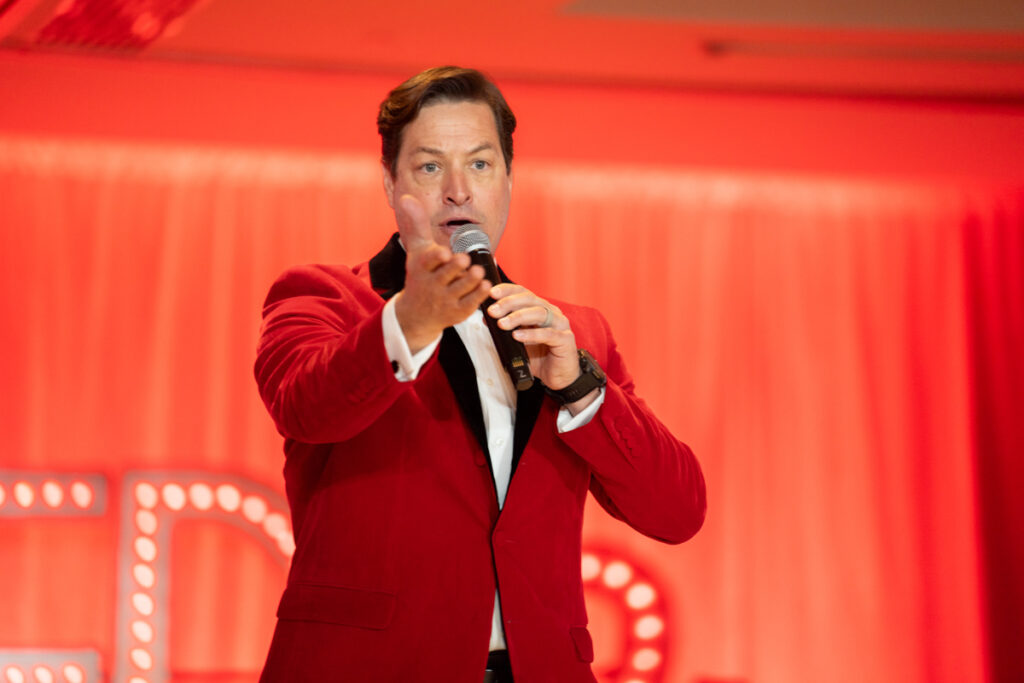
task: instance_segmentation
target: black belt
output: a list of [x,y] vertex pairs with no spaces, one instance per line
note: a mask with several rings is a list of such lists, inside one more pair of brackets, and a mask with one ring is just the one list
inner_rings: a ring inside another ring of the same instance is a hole
[[513,683],[512,671],[510,661],[507,650],[498,650],[489,653],[483,681],[486,683]]

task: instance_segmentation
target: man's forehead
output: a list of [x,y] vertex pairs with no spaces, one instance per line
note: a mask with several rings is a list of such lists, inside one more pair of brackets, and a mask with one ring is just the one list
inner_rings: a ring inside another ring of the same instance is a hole
[[[404,146],[410,128],[415,128],[419,132],[427,132],[421,130],[424,119],[430,119],[434,129],[430,132],[436,133],[441,141],[467,133],[466,118],[470,117],[485,121],[476,142],[479,147],[487,145],[494,147],[498,142],[498,127],[492,110],[486,102],[477,100],[461,100],[435,99],[424,104],[418,113],[403,129],[402,142]],[[468,113],[475,110],[473,114]]]

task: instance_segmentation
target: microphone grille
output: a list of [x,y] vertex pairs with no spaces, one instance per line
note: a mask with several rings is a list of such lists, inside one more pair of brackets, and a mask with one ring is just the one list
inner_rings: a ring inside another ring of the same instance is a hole
[[472,224],[467,224],[459,227],[451,236],[450,243],[452,251],[456,253],[467,253],[473,251],[482,250],[490,252],[490,244],[488,236],[482,231]]

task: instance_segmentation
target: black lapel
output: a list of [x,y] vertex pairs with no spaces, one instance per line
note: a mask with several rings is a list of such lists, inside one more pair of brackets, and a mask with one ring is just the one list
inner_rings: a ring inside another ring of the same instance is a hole
[[[449,327],[444,330],[438,352],[438,359],[444,371],[461,410],[484,452],[489,453],[483,414],[477,387],[475,371],[469,354],[454,327]],[[486,459],[490,467],[490,457]]]
[[545,396],[545,391],[540,381],[535,379],[534,383],[529,390],[518,392],[517,399],[512,467],[511,472],[514,474],[519,461],[529,439],[538,416]]
[[372,288],[386,300],[392,297],[404,287],[406,255],[404,249],[399,241],[399,233],[396,232],[382,250],[369,260],[369,270]]
[[[467,351],[454,327],[448,327],[444,332],[439,347],[439,360],[463,414],[485,453],[489,453],[479,395],[477,390],[475,371]],[[383,249],[369,261],[369,270],[372,287],[386,300],[398,293],[404,286],[406,253],[399,241],[399,235],[396,231]],[[531,389],[518,393],[514,437],[512,469],[513,474],[528,441],[541,407],[545,393],[539,381],[535,381]],[[504,281],[511,281],[499,267],[499,273]]]

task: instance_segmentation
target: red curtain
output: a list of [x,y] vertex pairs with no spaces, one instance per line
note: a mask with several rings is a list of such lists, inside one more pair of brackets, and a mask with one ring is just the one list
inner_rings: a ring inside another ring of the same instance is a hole
[[[715,173],[668,168],[516,162],[512,219],[497,257],[512,277],[542,293],[595,305],[608,316],[643,396],[702,460],[710,490],[706,528],[688,544],[669,548],[639,537],[592,506],[584,533],[595,581],[587,583],[603,681],[987,681],[1014,669],[997,655],[1014,644],[1021,560],[1013,530],[1021,520],[1008,486],[1021,480],[1022,428],[1014,424],[1021,391],[1024,188],[933,179],[837,178]],[[0,410],[0,654],[32,648],[99,653],[82,666],[120,681],[141,670],[149,680],[249,680],[265,654],[289,550],[278,527],[282,493],[280,441],[257,398],[251,370],[262,298],[274,277],[288,265],[319,261],[357,264],[384,243],[392,226],[374,158],[338,155],[0,136],[0,253],[4,253]],[[620,561],[652,588],[664,629],[658,639],[638,637],[631,605],[606,569]],[[71,493],[72,479],[91,490],[94,502],[77,508],[53,491]],[[146,564],[146,533],[156,558]]]

